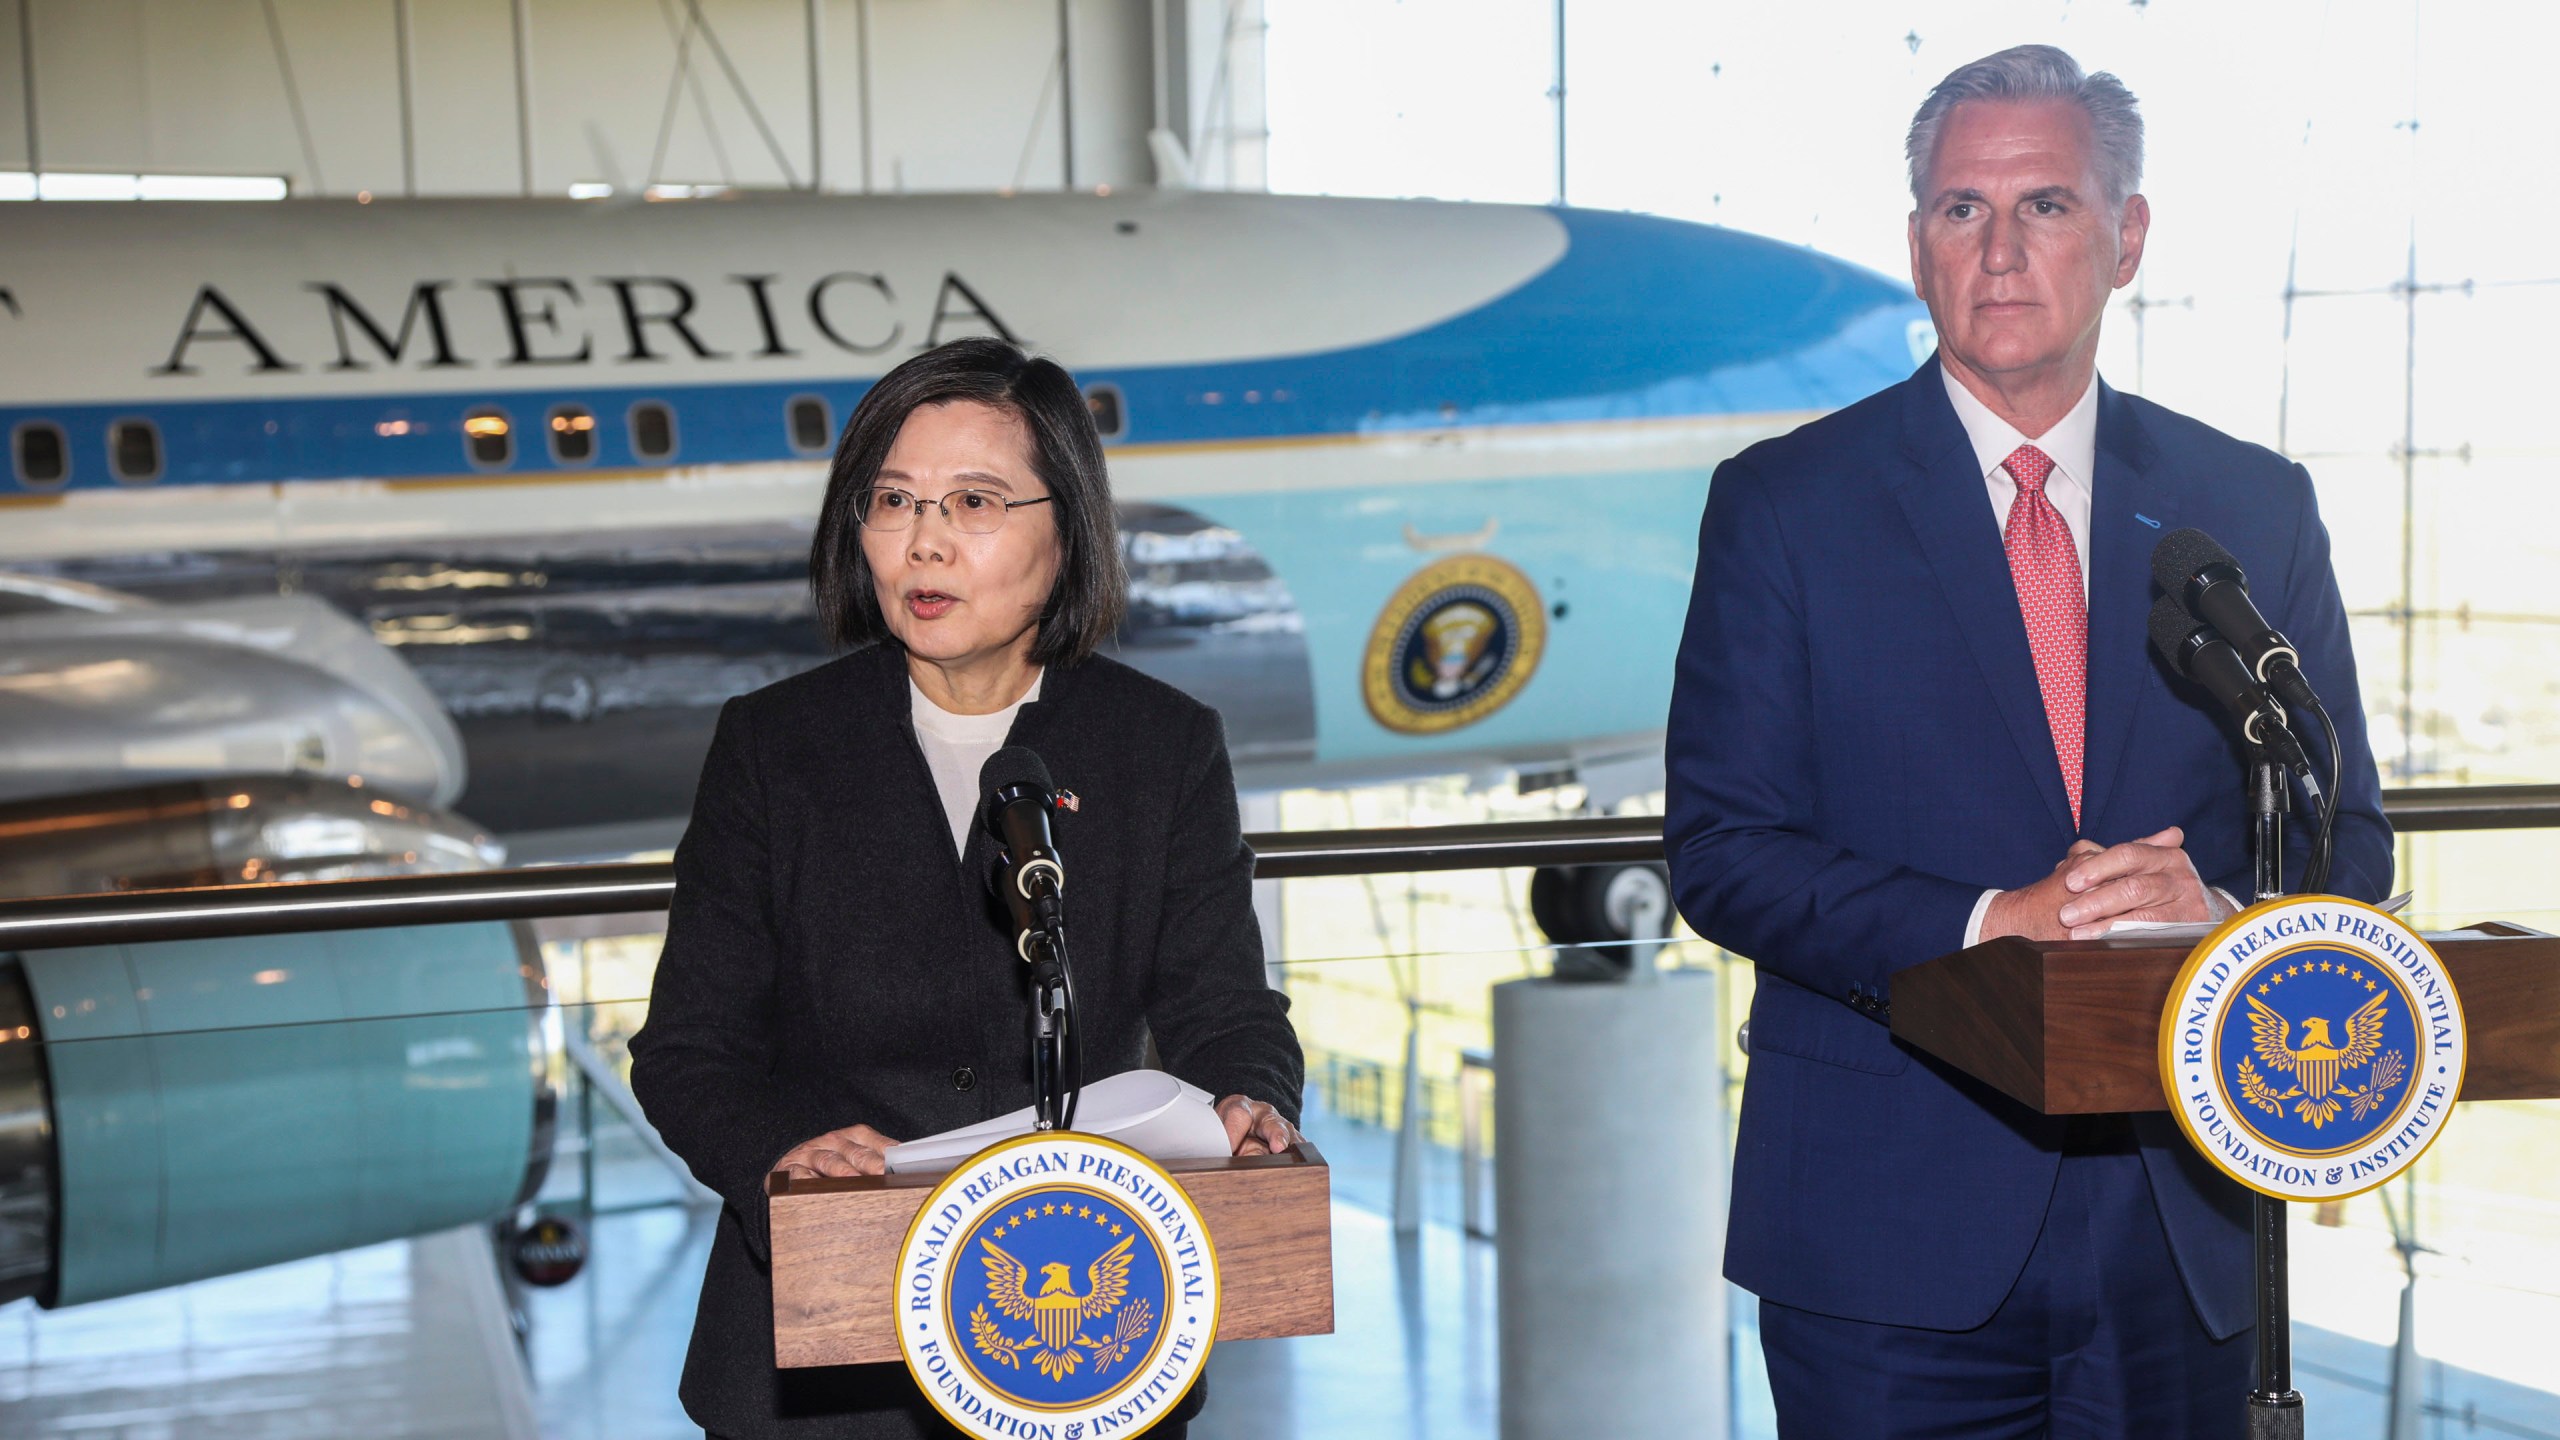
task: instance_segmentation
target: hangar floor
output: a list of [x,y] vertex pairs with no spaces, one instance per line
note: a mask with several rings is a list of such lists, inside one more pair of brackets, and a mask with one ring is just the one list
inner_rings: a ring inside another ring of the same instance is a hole
[[[46,1313],[25,1302],[0,1310],[0,1435],[98,1440],[180,1440],[284,1437],[452,1440],[508,1433],[511,1419],[492,1367],[513,1357],[457,1313],[471,1301],[438,1244],[478,1244],[475,1234],[377,1246],[142,1296]],[[1435,1146],[1426,1165],[1426,1223],[1420,1236],[1399,1243],[1390,1224],[1393,1135],[1375,1126],[1311,1113],[1308,1127],[1335,1165],[1336,1335],[1228,1346],[1212,1360],[1213,1405],[1196,1433],[1225,1440],[1273,1440],[1314,1435],[1359,1440],[1493,1440],[1499,1396],[1493,1246],[1460,1234],[1456,1157]],[[598,1216],[585,1272],[564,1287],[527,1293],[533,1422],[547,1440],[697,1440],[674,1395],[709,1233],[709,1215],[668,1206]],[[2528,1383],[2560,1322],[2560,1304],[2482,1279],[2430,1281],[2420,1292],[2430,1415],[2420,1434],[2560,1437],[2560,1395]],[[2355,1332],[2297,1326],[2297,1362],[2319,1435],[2381,1437],[2393,1291],[2387,1265],[2362,1232],[2296,1226],[2297,1304]],[[1749,1296],[1736,1296],[1736,1436],[1754,1440],[1775,1435]],[[635,1153],[608,1146],[599,1156],[599,1194],[629,1196],[662,1188],[663,1173]]]

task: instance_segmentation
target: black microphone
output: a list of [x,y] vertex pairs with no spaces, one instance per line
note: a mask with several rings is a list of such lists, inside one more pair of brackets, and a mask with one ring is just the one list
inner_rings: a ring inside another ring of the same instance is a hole
[[2152,610],[2149,629],[2152,642],[2176,672],[2206,689],[2227,711],[2249,743],[2263,747],[2313,785],[2308,756],[2289,728],[2282,708],[2262,689],[2233,645],[2187,613],[2175,594],[2162,597]]
[[2187,527],[2164,536],[2151,556],[2154,579],[2162,591],[2181,602],[2186,612],[2214,629],[2234,648],[2246,669],[2284,704],[2304,711],[2321,707],[2300,666],[2298,652],[2282,634],[2269,625],[2248,594],[2246,578],[2233,556],[2203,531]]
[[1054,954],[1053,936],[1060,925],[1060,900],[1064,879],[1062,863],[1051,835],[1049,820],[1053,791],[1045,762],[1028,747],[1008,746],[991,755],[980,772],[987,826],[1003,847],[995,884],[1004,896],[1016,926],[1018,951],[1026,962],[1038,963],[1033,954],[1035,944]]

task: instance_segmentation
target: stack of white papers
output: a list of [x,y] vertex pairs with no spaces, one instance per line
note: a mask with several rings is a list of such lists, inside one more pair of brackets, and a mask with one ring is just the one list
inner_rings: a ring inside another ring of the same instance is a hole
[[[1082,1086],[1074,1119],[1076,1132],[1112,1139],[1158,1161],[1224,1158],[1232,1152],[1211,1095],[1162,1071],[1137,1069]],[[884,1151],[889,1173],[929,1173],[947,1171],[986,1146],[1034,1131],[1034,1110],[1028,1107],[994,1119],[893,1146]]]

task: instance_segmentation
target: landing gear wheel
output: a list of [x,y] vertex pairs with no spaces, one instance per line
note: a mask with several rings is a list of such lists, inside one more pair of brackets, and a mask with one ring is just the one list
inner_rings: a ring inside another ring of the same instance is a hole
[[1533,874],[1529,894],[1532,919],[1557,947],[1556,972],[1561,979],[1611,979],[1623,977],[1631,967],[1633,946],[1615,945],[1595,950],[1570,947],[1659,938],[1668,935],[1672,904],[1666,865],[1634,864],[1612,866],[1542,867]]

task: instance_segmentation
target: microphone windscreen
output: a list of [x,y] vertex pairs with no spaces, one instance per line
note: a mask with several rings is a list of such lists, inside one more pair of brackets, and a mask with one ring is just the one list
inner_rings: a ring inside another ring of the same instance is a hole
[[2149,633],[2152,644],[2169,662],[2173,670],[2183,675],[2185,671],[2182,647],[2184,641],[2198,626],[2198,622],[2186,612],[2181,601],[2172,593],[2161,598],[2152,609],[2149,620]]
[[1045,761],[1034,751],[1024,746],[1006,746],[992,754],[981,768],[980,789],[982,795],[991,794],[999,788],[1026,783],[1045,793],[1053,789]]
[[2192,528],[2185,528],[2167,534],[2155,547],[2152,558],[2152,574],[2160,589],[2173,596],[2181,594],[2190,578],[2207,565],[2219,563],[2237,567],[2235,559],[2205,532]]

